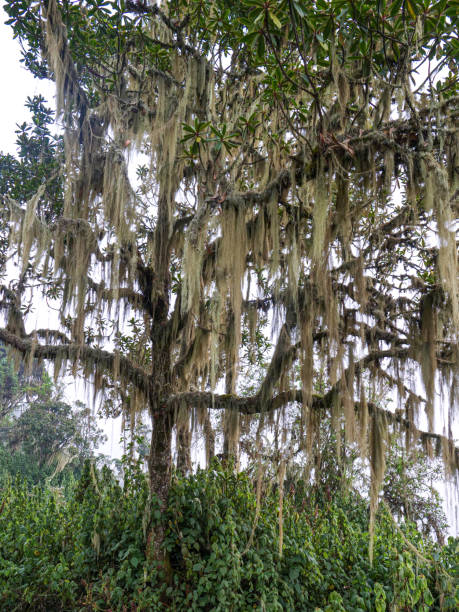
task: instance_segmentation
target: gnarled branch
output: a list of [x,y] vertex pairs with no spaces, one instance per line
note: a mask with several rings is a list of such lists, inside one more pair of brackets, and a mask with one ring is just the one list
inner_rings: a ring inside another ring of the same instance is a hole
[[[112,373],[118,367],[120,378],[128,383],[131,383],[148,397],[151,391],[151,377],[144,369],[133,364],[127,357],[97,348],[75,343],[63,344],[34,344],[31,339],[19,337],[5,329],[0,328],[0,340],[25,356],[30,355],[38,359],[54,361],[59,358],[83,363],[90,361],[94,363],[105,372]],[[42,335],[44,330],[40,330]]]

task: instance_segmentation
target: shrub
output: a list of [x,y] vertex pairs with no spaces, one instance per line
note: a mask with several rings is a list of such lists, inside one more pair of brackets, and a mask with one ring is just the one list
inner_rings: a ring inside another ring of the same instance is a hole
[[[211,469],[186,478],[175,478],[166,514],[162,517],[156,500],[149,499],[147,483],[138,465],[130,466],[121,485],[107,467],[99,471],[87,462],[80,481],[62,492],[38,487],[31,489],[19,479],[9,481],[0,494],[0,610],[50,610],[147,611],[164,609],[205,611],[286,610],[359,611],[456,609],[459,603],[458,578],[458,540],[451,538],[445,548],[425,538],[411,524],[397,529],[390,516],[381,509],[377,523],[373,566],[368,561],[367,509],[363,499],[346,500],[344,496],[320,505],[304,491],[289,492],[284,503],[284,548],[280,557],[277,491],[265,494],[256,523],[256,499],[251,481],[246,473],[236,474],[216,463]],[[146,557],[148,531],[162,521],[167,528],[165,543],[171,570],[168,578]]]

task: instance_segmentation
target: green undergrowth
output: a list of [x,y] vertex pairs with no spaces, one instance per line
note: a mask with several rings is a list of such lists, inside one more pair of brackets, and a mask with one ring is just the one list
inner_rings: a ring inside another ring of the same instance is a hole
[[[122,485],[107,468],[97,472],[88,462],[80,480],[66,489],[32,488],[18,479],[8,482],[0,492],[0,609],[12,612],[82,610],[114,611],[197,610],[213,611],[280,610],[365,611],[458,610],[459,540],[451,538],[444,548],[421,536],[412,525],[396,528],[391,517],[381,508],[376,525],[373,565],[368,562],[368,508],[363,498],[343,496],[318,503],[313,493],[291,487],[284,501],[283,550],[279,556],[278,496],[275,489],[264,494],[257,522],[254,486],[246,473],[236,475],[216,463],[212,469],[173,481],[167,513],[162,517],[157,502],[149,498],[145,477],[137,467],[128,469]],[[149,538],[161,520],[166,527],[165,545],[170,566],[167,578],[146,556]]]

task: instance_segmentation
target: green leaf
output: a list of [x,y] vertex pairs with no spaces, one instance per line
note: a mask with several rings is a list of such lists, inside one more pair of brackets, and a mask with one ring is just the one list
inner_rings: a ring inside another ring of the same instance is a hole
[[416,19],[416,15],[417,15],[415,0],[406,0],[406,6],[409,13],[413,19]]
[[303,18],[307,15],[306,14],[301,4],[297,2],[293,2],[294,7],[296,12]]
[[270,10],[269,12],[269,16],[272,21],[277,28],[281,30],[282,26],[281,22],[277,16],[273,13]]

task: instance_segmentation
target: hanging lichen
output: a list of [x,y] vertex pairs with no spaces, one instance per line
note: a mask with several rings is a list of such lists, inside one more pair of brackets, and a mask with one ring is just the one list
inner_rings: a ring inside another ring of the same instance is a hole
[[343,176],[341,171],[337,173],[336,182],[336,222],[338,227],[338,231],[343,243],[343,248],[345,252],[345,257],[347,257],[352,231],[351,214],[349,204],[349,180],[347,176]]
[[435,377],[437,361],[436,356],[437,322],[435,299],[434,294],[427,294],[423,299],[421,304],[420,321],[421,332],[420,361],[423,380],[427,396],[427,412],[429,425],[429,429],[433,429]]
[[21,234],[22,254],[22,274],[24,274],[25,269],[29,263],[29,256],[33,241],[36,236],[34,229],[34,225],[36,221],[36,211],[38,203],[43,194],[46,187],[46,183],[43,183],[38,190],[27,203],[25,213],[22,222]]
[[452,316],[455,334],[459,331],[458,278],[457,272],[458,267],[456,242],[453,224],[453,218],[450,203],[450,194],[447,171],[436,162],[432,156],[427,156],[426,159],[428,171],[432,172],[435,182],[435,188],[434,209],[436,214],[439,240],[440,242],[438,252],[438,267],[441,280],[448,294],[451,304]]
[[319,164],[316,177],[314,191],[314,201],[313,218],[314,228],[313,233],[312,256],[313,260],[318,260],[323,257],[327,223],[328,206],[329,202],[328,183],[328,179],[322,168],[321,164]]
[[372,414],[370,440],[370,462],[371,474],[370,497],[369,548],[369,553],[370,563],[373,559],[374,532],[375,516],[378,505],[380,488],[384,477],[386,465],[386,451],[388,436],[386,415],[378,410]]
[[369,414],[367,401],[363,381],[361,381],[360,394],[360,400],[358,416],[359,428],[359,445],[362,458],[364,458],[367,456],[368,448],[368,432]]

